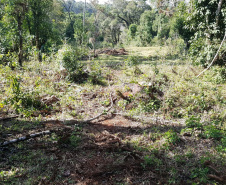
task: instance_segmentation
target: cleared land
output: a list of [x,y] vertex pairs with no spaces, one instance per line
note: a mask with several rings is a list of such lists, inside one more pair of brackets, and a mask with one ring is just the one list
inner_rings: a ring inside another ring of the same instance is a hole
[[[133,184],[226,184],[226,157],[225,110],[226,86],[219,67],[214,67],[199,78],[195,77],[202,71],[201,67],[192,66],[188,59],[182,59],[175,55],[172,49],[163,47],[130,47],[126,49],[129,55],[120,55],[114,56],[102,54],[95,60],[83,62],[89,72],[86,82],[80,83],[73,83],[67,80],[67,72],[61,68],[59,61],[38,63],[33,61],[25,64],[24,70],[11,70],[5,67],[0,68],[0,98],[5,101],[15,96],[10,85],[11,75],[20,76],[19,84],[24,98],[31,97],[41,103],[40,109],[30,108],[24,108],[23,115],[15,118],[15,110],[12,106],[1,103],[0,136],[0,143],[25,136],[28,136],[27,140],[4,146],[0,146],[0,184]],[[38,133],[48,130],[52,133],[32,138],[30,134]],[[100,114],[102,115],[91,122],[82,122]]]

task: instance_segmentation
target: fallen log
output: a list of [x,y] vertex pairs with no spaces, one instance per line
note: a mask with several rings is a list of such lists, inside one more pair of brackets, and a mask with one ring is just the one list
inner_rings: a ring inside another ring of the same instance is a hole
[[35,138],[41,136],[47,135],[53,133],[49,130],[45,130],[47,131],[44,131],[28,135],[24,136],[18,138],[3,142],[4,143],[0,143],[0,147],[6,146],[11,144],[16,143],[27,140],[32,139],[30,138]]

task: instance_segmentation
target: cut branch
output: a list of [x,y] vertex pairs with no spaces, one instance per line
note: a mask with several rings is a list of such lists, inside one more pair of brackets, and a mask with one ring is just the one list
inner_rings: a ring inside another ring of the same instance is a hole
[[216,60],[220,50],[226,38],[226,28],[225,31],[224,37],[217,52],[214,58],[207,68],[203,70],[200,74],[196,76],[197,78],[210,68]]
[[110,111],[113,106],[113,102],[112,95],[110,95],[111,99],[111,105],[107,110],[96,116],[92,118],[85,120],[81,121],[81,123],[84,123],[92,121],[99,118],[101,116],[105,114]]
[[32,134],[25,136],[20,137],[16,139],[11,139],[13,140],[6,141],[2,143],[0,143],[0,147],[6,146],[10,144],[17,143],[21,141],[23,141],[33,138],[46,135],[51,134],[51,131],[47,130],[45,131],[44,131],[37,133]]

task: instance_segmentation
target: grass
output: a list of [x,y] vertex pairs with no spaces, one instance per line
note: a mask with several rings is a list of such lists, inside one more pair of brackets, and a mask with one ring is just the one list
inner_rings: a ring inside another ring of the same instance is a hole
[[[1,66],[0,71],[1,88],[0,99],[0,117],[6,117],[17,114],[19,118],[0,121],[0,142],[1,142],[44,130],[51,130],[53,134],[32,139],[5,147],[0,147],[0,181],[4,184],[73,184],[77,183],[90,184],[140,184],[144,183],[155,184],[222,184],[226,182],[218,180],[226,174],[225,145],[226,114],[225,109],[226,86],[222,69],[216,66],[207,71],[199,78],[195,78],[203,69],[198,66],[193,66],[189,60],[183,57],[174,59],[175,55],[170,55],[170,47],[128,47],[129,56],[116,56],[100,55],[98,59],[90,61],[83,61],[84,65],[92,71],[92,78],[100,79],[102,83],[94,83],[93,79],[88,79],[82,83],[75,83],[70,81],[58,60],[50,62],[48,60],[41,63],[34,61],[27,62],[22,70],[12,70],[7,67]],[[20,77],[20,92],[45,104],[44,108],[34,108],[33,104],[22,105],[17,102],[6,103],[9,98],[15,97],[9,80],[9,76]],[[111,97],[114,104],[112,110],[90,124],[78,122],[93,117],[107,110],[111,104]],[[16,112],[15,106],[23,109]],[[212,178],[214,175],[220,178]]]

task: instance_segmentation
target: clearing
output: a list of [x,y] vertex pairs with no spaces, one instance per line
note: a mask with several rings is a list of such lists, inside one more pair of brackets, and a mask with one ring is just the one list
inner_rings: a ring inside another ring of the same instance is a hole
[[[43,63],[33,62],[26,63],[23,70],[12,70],[5,67],[0,69],[0,99],[5,100],[13,96],[10,93],[9,75],[20,76],[19,84],[24,97],[30,96],[47,105],[40,110],[33,109],[22,113],[26,116],[17,115],[9,105],[0,104],[0,184],[36,184],[40,185],[49,184],[76,184],[80,185],[93,184],[207,184],[226,184],[226,156],[225,111],[226,85],[220,81],[219,70],[216,66],[199,78],[195,77],[201,72],[203,68],[194,66],[185,58],[179,58],[173,54],[173,50],[165,47],[130,47],[123,50],[123,55],[100,54],[98,58],[84,62],[90,75],[86,83],[73,83],[67,80],[67,72],[61,69],[59,62],[52,62],[44,61]],[[24,141],[2,145],[6,142],[19,137]],[[91,121],[84,121],[97,116],[99,117]],[[44,135],[40,133],[44,131],[50,131]],[[214,121],[215,125],[211,125]]]

